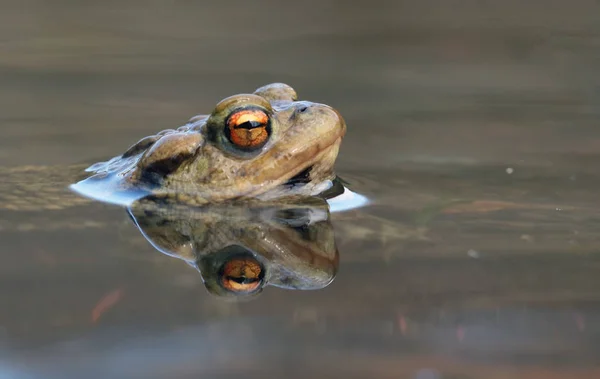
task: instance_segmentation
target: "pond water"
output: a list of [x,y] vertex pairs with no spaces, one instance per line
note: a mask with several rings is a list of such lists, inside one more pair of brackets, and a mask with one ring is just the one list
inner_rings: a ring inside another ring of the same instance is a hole
[[[0,378],[147,378],[312,377],[444,379],[455,378],[600,378],[600,175],[598,171],[600,144],[600,4],[591,1],[499,2],[464,1],[459,6],[441,1],[309,1],[284,3],[266,0],[205,5],[200,2],[3,2],[0,6],[0,174]],[[263,217],[265,210],[241,214],[231,211],[165,213],[159,221],[112,204],[88,201],[67,189],[88,165],[119,155],[142,137],[184,124],[192,115],[210,112],[219,99],[252,90],[272,81],[292,85],[302,99],[325,103],[338,109],[349,125],[335,167],[347,187],[370,201],[356,208],[322,213],[322,209],[285,213],[276,226]],[[187,254],[198,228],[216,250],[230,231],[254,241],[258,229],[280,255],[266,248],[257,264],[272,268],[269,286],[242,302],[216,295],[202,280],[223,261],[198,263]],[[298,236],[310,242],[296,250]]]

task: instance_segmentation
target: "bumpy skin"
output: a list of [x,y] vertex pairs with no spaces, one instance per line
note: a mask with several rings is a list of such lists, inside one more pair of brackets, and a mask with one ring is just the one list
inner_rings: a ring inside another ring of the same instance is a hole
[[[155,194],[163,194],[200,204],[240,198],[268,198],[298,195],[311,195],[319,193],[334,176],[333,167],[346,126],[340,114],[330,106],[306,101],[298,101],[295,91],[286,84],[276,83],[259,88],[252,94],[242,94],[229,97],[220,101],[210,115],[193,117],[187,124],[175,130],[165,130],[153,136],[145,137],[123,154],[107,162],[94,165],[88,170],[99,174],[116,172],[122,179],[122,185],[127,188],[144,188]],[[232,115],[244,109],[255,109],[268,116],[270,135],[262,147],[249,151],[239,148],[227,136],[227,120]]]

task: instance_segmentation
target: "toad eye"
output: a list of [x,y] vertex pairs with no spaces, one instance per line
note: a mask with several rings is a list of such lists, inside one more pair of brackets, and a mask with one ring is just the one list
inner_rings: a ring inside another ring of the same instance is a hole
[[268,115],[263,110],[257,109],[242,109],[232,113],[226,120],[225,133],[229,141],[235,146],[243,150],[255,150],[260,148],[265,145],[271,133],[270,120]]
[[260,288],[264,278],[264,272],[259,262],[252,258],[248,257],[238,257],[232,259],[224,264],[221,268],[219,275],[221,281],[221,285],[226,289],[233,292],[252,292]]

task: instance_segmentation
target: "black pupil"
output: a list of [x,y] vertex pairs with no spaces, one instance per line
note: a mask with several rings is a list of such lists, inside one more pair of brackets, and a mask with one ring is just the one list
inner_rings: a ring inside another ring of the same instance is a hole
[[236,129],[251,129],[256,128],[262,126],[264,126],[265,125],[257,121],[247,121],[234,127]]
[[248,284],[260,281],[260,278],[248,278],[244,276],[240,277],[227,276],[227,279],[235,282],[241,284]]

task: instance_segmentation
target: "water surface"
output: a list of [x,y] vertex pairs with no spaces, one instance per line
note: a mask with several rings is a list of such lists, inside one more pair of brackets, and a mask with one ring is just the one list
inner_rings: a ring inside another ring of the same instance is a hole
[[[128,378],[257,377],[508,378],[600,377],[600,234],[598,155],[600,103],[600,9],[596,2],[463,2],[458,6],[441,2],[376,2],[310,1],[283,4],[274,1],[240,2],[209,6],[199,3],[123,2],[30,2],[3,2],[0,14],[0,126],[0,164],[5,168],[92,164],[120,154],[139,138],[186,122],[192,115],[209,112],[219,99],[279,80],[294,86],[301,98],[331,104],[343,114],[349,127],[336,168],[352,190],[371,199],[367,207],[330,214],[340,259],[335,280],[323,289],[300,291],[269,287],[250,302],[226,302],[208,293],[197,270],[185,262],[158,252],[141,234],[122,207],[88,201],[62,209],[55,198],[31,200],[12,209],[5,200],[0,217],[0,378],[124,377]],[[6,179],[0,187],[4,192],[51,184],[60,192],[70,183],[60,176],[34,174],[25,179]]]

